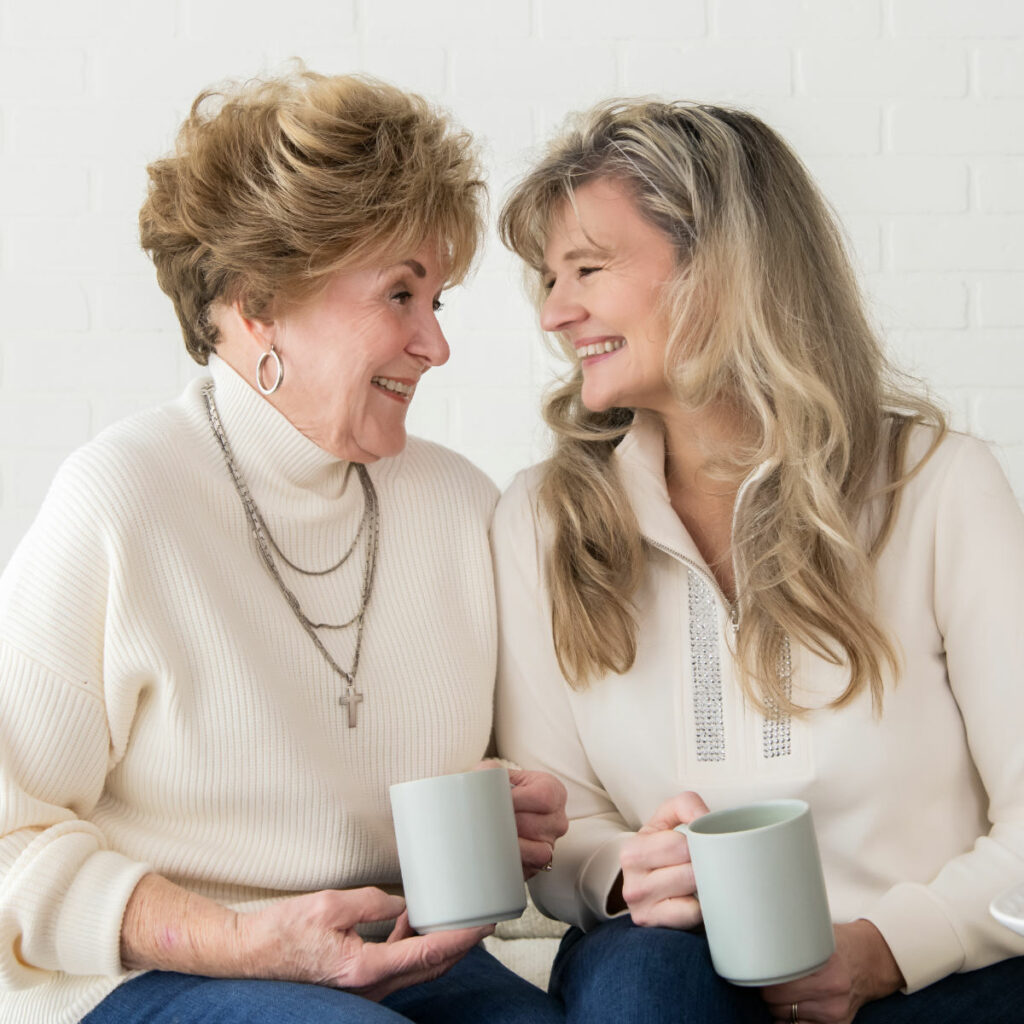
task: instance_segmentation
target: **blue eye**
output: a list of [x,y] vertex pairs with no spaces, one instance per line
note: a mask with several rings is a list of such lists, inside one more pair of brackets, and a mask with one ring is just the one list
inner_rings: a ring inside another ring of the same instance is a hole
[[578,270],[578,276],[583,277],[588,276],[602,269],[601,267],[580,267]]
[[392,299],[397,301],[403,305],[410,299],[412,298],[412,293],[407,290],[402,290],[391,295]]

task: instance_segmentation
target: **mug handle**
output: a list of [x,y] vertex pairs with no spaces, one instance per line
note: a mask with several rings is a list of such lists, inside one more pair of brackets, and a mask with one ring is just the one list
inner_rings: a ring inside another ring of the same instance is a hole
[[[687,823],[682,823],[676,826],[675,826],[673,830],[681,834],[689,841],[690,833],[689,827]],[[693,895],[699,900],[699,888],[695,887]],[[691,865],[692,863],[692,854],[691,856]]]

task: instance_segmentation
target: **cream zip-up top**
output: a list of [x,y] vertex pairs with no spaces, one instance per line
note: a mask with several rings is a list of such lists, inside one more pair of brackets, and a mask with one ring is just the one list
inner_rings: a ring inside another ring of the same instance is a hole
[[[881,929],[912,992],[953,972],[974,969],[1024,952],[1024,940],[990,918],[988,901],[1024,876],[1024,518],[1000,468],[983,443],[951,434],[904,490],[893,532],[877,563],[878,615],[903,652],[900,681],[886,683],[883,714],[875,717],[868,693],[839,711],[825,706],[846,687],[845,673],[801,647],[791,650],[791,686],[796,702],[817,709],[802,717],[763,718],[742,697],[729,644],[732,611],[670,503],[664,476],[664,437],[655,419],[641,416],[613,455],[647,543],[647,570],[637,598],[638,654],[632,669],[575,692],[562,678],[555,658],[543,568],[547,530],[536,504],[539,467],[519,475],[500,502],[492,531],[499,604],[498,744],[502,756],[558,775],[568,788],[569,833],[558,843],[553,870],[531,881],[532,895],[545,913],[588,929],[607,918],[606,899],[619,870],[619,847],[668,797],[696,790],[712,810],[761,799],[799,796],[812,806],[834,921],[867,918]],[[920,458],[930,440],[923,431],[911,439],[910,465]]]
[[[34,524],[0,579],[0,1022],[71,1024],[126,978],[119,961],[120,922],[132,889],[148,869],[232,907],[251,910],[289,894],[400,881],[387,792],[393,782],[470,768],[485,752],[490,733],[496,646],[493,581],[487,531],[498,491],[460,455],[412,438],[403,454],[369,466],[380,504],[379,559],[356,682],[364,697],[354,729],[338,701],[345,687],[321,658],[258,557],[249,525],[210,427],[198,380],[173,402],[114,426],[65,461]],[[363,513],[363,495],[355,471],[308,440],[216,356],[210,361],[220,416],[242,473],[281,550],[301,567],[328,567],[346,551]],[[344,622],[357,608],[364,561],[359,547],[343,569],[310,579],[282,567],[282,575],[314,621]],[[355,629],[320,634],[340,665],[350,667]]]

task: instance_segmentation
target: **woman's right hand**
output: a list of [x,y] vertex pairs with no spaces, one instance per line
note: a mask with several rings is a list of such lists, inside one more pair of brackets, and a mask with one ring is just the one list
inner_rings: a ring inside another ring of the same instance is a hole
[[696,793],[685,792],[660,805],[654,816],[623,846],[621,853],[622,879],[622,896],[634,923],[641,926],[656,926],[688,929],[696,927],[702,920],[687,843],[684,836],[674,830],[677,825],[688,823],[708,812],[708,808]]
[[[152,872],[142,878],[129,899],[122,922],[121,957],[125,969],[161,970],[223,978],[258,978],[306,982],[348,989],[375,1001],[397,989],[438,977],[491,931],[489,927],[415,935],[409,925],[403,900],[375,888],[328,890],[285,899],[257,912],[241,913],[185,889]],[[356,932],[356,924],[396,919],[396,924],[386,943],[364,942]]]
[[[403,899],[370,887],[350,890],[327,890],[284,900],[256,913],[238,915],[237,922],[241,947],[248,951],[245,973],[250,976],[311,983],[349,990],[375,1001],[397,989],[431,980],[445,972],[494,929],[488,927],[439,932],[421,936],[414,933],[408,923]],[[397,922],[386,942],[366,942],[356,933],[356,924],[393,919]]]

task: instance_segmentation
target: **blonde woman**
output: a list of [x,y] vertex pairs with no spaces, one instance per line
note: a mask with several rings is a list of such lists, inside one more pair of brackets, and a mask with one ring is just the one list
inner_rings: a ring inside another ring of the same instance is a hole
[[[151,165],[140,235],[178,314],[189,354],[207,369],[174,401],[111,427],[67,460],[0,582],[0,1020],[22,1024],[182,1024],[474,1022],[558,1023],[562,1012],[549,997],[502,967],[479,944],[486,927],[415,936],[404,911],[388,795],[391,783],[472,768],[489,748],[496,649],[496,621],[488,528],[497,494],[491,482],[459,455],[406,435],[405,416],[425,373],[449,357],[436,314],[444,290],[466,274],[480,233],[483,185],[470,139],[422,99],[372,79],[297,73],[201,94],[181,129],[175,152]],[[541,772],[512,773],[525,875],[544,867],[565,824],[563,787]]]
[[[502,237],[527,263],[537,289],[542,327],[558,337],[571,368],[544,410],[556,440],[553,458],[519,477],[499,504],[493,531],[499,592],[498,743],[505,757],[556,773],[568,787],[570,826],[551,871],[533,879],[533,896],[546,913],[571,923],[551,979],[572,1020],[660,1021],[973,1022],[1016,1020],[1024,993],[1023,940],[988,917],[989,899],[1024,876],[1024,518],[995,460],[981,442],[948,432],[941,412],[893,372],[865,316],[839,233],[806,171],[778,135],[748,113],[685,103],[624,102],[603,105],[580,117],[514,191],[500,218]],[[813,807],[835,926],[837,954],[811,977],[757,991],[727,985],[711,971],[685,839],[672,828],[711,809],[774,797],[802,797]]]

